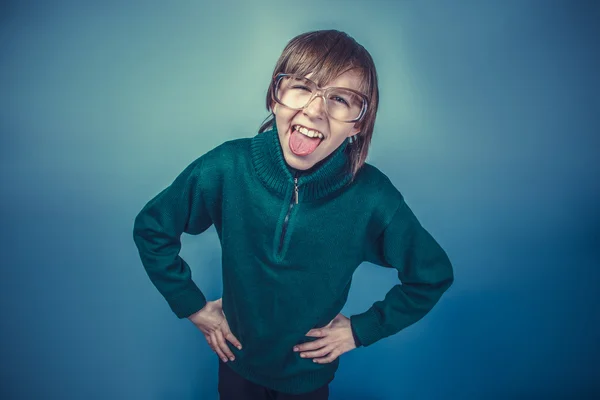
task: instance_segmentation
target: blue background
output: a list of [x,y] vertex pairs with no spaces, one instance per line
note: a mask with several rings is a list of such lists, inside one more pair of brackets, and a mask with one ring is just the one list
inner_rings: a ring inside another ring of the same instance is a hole
[[[372,53],[380,76],[381,104],[368,161],[390,176],[422,223],[447,251],[455,266],[456,282],[433,311],[418,323],[374,345],[346,353],[331,388],[331,399],[516,399],[585,398],[599,392],[600,322],[598,287],[600,279],[599,77],[599,1],[316,1],[297,2],[116,2],[0,2],[0,45],[1,309],[1,399],[216,399],[217,358],[193,323],[176,318],[144,272],[132,238],[133,219],[143,205],[198,156],[229,139],[253,136],[266,115],[264,98],[272,69],[288,39],[312,29],[334,28],[347,31]],[[183,236],[182,256],[192,265],[194,280],[212,301],[221,295],[220,245],[213,227],[198,237]],[[358,269],[344,315],[363,312],[398,282],[395,272],[366,263]]]

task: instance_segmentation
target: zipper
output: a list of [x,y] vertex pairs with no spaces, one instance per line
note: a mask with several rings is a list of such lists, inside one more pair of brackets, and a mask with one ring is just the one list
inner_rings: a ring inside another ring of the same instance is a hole
[[290,215],[293,208],[294,204],[298,204],[298,195],[299,191],[298,186],[298,179],[297,174],[294,178],[294,192],[289,204],[288,210],[284,220],[279,244],[278,253],[280,253],[282,249],[284,237],[285,237],[286,230],[289,220]]

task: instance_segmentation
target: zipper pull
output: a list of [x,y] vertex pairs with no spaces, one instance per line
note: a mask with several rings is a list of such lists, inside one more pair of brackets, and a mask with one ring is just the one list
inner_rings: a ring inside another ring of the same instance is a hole
[[294,190],[295,200],[295,204],[298,204],[298,186],[297,181],[298,183],[298,178],[294,178]]

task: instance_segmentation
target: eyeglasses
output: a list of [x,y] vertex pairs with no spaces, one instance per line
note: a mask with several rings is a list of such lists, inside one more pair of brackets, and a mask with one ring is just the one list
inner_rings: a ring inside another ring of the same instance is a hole
[[326,112],[329,117],[342,122],[355,122],[360,120],[366,113],[368,101],[366,96],[359,92],[348,88],[331,87],[324,89],[320,88],[316,83],[309,79],[299,75],[287,74],[281,73],[276,76],[274,87],[274,97],[276,102],[291,109],[300,110],[308,106],[312,100],[319,96],[323,97]]

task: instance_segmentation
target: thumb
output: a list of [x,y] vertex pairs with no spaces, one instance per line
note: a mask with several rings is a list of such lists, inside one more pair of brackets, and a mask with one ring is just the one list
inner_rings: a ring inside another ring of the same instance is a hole
[[329,328],[335,321],[339,319],[340,315],[339,313],[338,315],[329,322],[325,327]]

